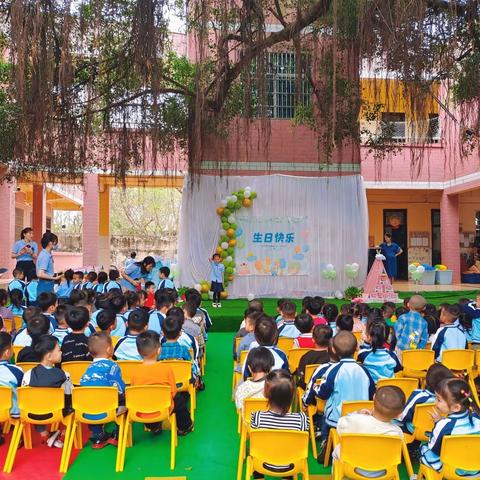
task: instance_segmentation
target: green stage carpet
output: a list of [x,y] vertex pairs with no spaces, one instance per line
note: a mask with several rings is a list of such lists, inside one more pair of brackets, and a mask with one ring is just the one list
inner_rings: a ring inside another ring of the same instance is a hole
[[[249,302],[245,299],[227,300],[222,301],[222,309],[211,308],[211,302],[204,302],[204,305],[210,313],[214,324],[211,331],[214,332],[231,332],[236,331],[243,317],[243,313]],[[428,302],[437,305],[444,303],[454,303],[463,298],[475,298],[476,290],[470,291],[421,292],[418,292],[426,298]],[[276,303],[278,299],[272,298],[262,299],[265,311],[271,315],[276,315]],[[347,302],[346,300],[328,299],[327,301],[335,304],[339,306]],[[401,292],[399,295],[401,299],[413,295],[413,292]],[[296,301],[299,311],[301,306],[301,299],[297,299]],[[373,306],[378,306],[381,304],[370,304]]]
[[[232,335],[228,333],[212,333],[208,343],[208,360],[205,379],[206,390],[199,393],[194,432],[186,437],[179,437],[179,444],[177,448],[176,467],[173,472],[169,468],[170,431],[164,431],[159,437],[153,437],[139,425],[135,426],[133,448],[127,449],[124,473],[115,474],[115,459],[116,449],[110,446],[94,451],[88,443],[74,461],[65,477],[65,480],[82,480],[92,478],[107,480],[119,479],[140,480],[146,477],[166,478],[173,477],[181,478],[185,477],[189,480],[235,480],[239,439],[237,432],[237,417],[231,397],[231,384],[232,366],[231,347]],[[326,474],[331,471],[322,467],[310,457],[310,474]],[[406,480],[407,477],[402,467],[402,479]]]

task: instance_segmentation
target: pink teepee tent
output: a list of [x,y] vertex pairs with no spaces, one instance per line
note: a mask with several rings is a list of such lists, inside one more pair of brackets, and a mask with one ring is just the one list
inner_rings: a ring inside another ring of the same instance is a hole
[[382,303],[386,301],[399,302],[400,300],[397,293],[394,291],[386,272],[383,262],[384,258],[382,254],[378,253],[368,275],[364,285],[364,292],[362,296],[363,300],[368,303]]

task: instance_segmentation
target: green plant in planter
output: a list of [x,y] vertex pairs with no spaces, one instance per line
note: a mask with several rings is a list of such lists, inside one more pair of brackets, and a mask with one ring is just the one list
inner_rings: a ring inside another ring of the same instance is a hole
[[351,300],[359,297],[363,294],[363,290],[364,289],[353,286],[351,286],[346,289],[344,293],[344,298],[347,300]]

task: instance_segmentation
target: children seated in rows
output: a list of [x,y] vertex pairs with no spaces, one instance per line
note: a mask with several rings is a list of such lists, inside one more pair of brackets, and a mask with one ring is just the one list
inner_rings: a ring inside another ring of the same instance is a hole
[[23,324],[22,328],[17,331],[14,337],[13,346],[27,346],[31,345],[32,341],[31,337],[27,329],[29,321],[32,317],[36,315],[41,314],[40,308],[36,307],[27,307],[24,311],[22,316]]
[[10,303],[9,308],[11,311],[13,316],[22,316],[24,308],[25,308],[24,303],[24,295],[22,290],[15,289],[11,291],[10,290],[9,295]]
[[340,315],[337,317],[336,324],[336,329],[335,334],[337,334],[341,331],[345,331],[352,332],[353,330],[354,323],[353,318],[351,315]]
[[98,273],[97,278],[97,283],[94,287],[93,289],[96,295],[105,293],[106,283],[107,285],[108,279],[108,275],[106,272],[102,271]]
[[330,361],[329,346],[334,333],[328,325],[318,325],[314,327],[313,334],[314,348],[301,357],[296,373],[298,380],[298,384],[302,389],[306,389],[305,378],[305,369],[307,365],[315,365],[317,364],[322,365],[327,363]]
[[296,309],[295,303],[289,300],[283,302],[281,309],[282,321],[277,324],[278,330],[278,334],[280,337],[295,338],[299,336],[301,332],[297,329],[295,325]]
[[81,271],[75,271],[73,277],[73,290],[82,290],[83,288],[84,273]]
[[[236,335],[234,340],[234,359],[238,361],[240,357],[242,351],[249,350],[252,342],[255,341],[255,337],[254,333],[256,322],[263,314],[257,310],[253,308],[249,307],[244,312],[244,327],[239,330]],[[235,352],[235,339],[241,337],[238,347]]]
[[58,303],[57,301],[57,297],[54,293],[50,292],[43,292],[38,295],[37,304],[43,314],[49,319],[50,323],[50,332],[53,332],[56,327],[56,321],[54,316],[54,312],[56,308]]
[[[80,386],[96,386],[117,387],[119,394],[119,405],[124,404],[125,383],[124,383],[119,366],[112,360],[113,348],[111,337],[104,332],[96,332],[88,340],[89,353],[93,360],[80,380]],[[118,445],[118,426],[110,433],[105,430],[105,425],[89,425],[89,428],[92,433],[92,448],[97,449],[104,448],[107,444]]]
[[[442,463],[440,459],[443,438],[447,435],[476,435],[480,434],[480,423],[479,408],[474,399],[468,383],[462,379],[456,378],[448,378],[441,381],[436,390],[435,409],[436,411],[434,416],[435,424],[429,440],[427,444],[423,444],[420,449],[421,456],[419,461],[438,472],[442,470]],[[467,477],[471,477],[478,476],[478,472],[456,471],[457,474]]]
[[257,320],[254,333],[255,337],[255,341],[251,343],[249,352],[242,370],[244,380],[248,379],[249,373],[250,353],[252,348],[262,346],[270,350],[274,358],[274,369],[283,369],[289,372],[289,366],[286,354],[281,350],[276,347],[276,344],[278,336],[278,330],[274,319],[266,315],[263,315]]
[[235,402],[237,410],[243,411],[243,406],[245,398],[265,398],[264,393],[265,380],[267,375],[272,369],[274,365],[274,359],[272,354],[267,348],[261,347],[256,347],[251,350],[250,355],[250,363],[248,367],[249,369],[250,377],[245,381],[239,384],[235,392]]
[[69,306],[65,304],[56,306],[58,307],[55,310],[54,315],[57,326],[54,331],[52,335],[58,339],[61,348],[64,338],[69,334],[71,330],[70,330],[66,320],[66,312]]
[[336,426],[340,417],[342,402],[349,401],[372,400],[375,389],[375,384],[367,370],[356,362],[353,357],[357,347],[356,337],[350,332],[343,331],[338,333],[332,340],[331,349],[332,360],[338,359],[338,363],[330,363],[319,366],[313,375],[308,385],[302,400],[305,407],[316,404],[316,397],[326,401],[322,432],[322,436],[324,440],[328,437],[328,430]]
[[64,337],[61,348],[62,354],[62,362],[77,361],[88,361],[92,359],[89,350],[88,339],[84,332],[89,322],[90,318],[88,310],[84,307],[68,307],[65,313],[66,322],[71,331]]
[[301,333],[295,339],[293,345],[294,348],[314,348],[314,342],[312,336],[314,325],[313,318],[307,313],[301,313],[296,316],[295,321],[295,328]]
[[73,281],[74,273],[73,269],[68,269],[63,273],[63,277],[55,292],[59,300],[63,302],[69,298],[72,291],[75,285]]
[[450,305],[442,307],[440,321],[440,327],[432,340],[432,349],[435,353],[435,360],[441,362],[443,351],[451,349],[464,349],[468,346],[466,333],[464,328],[459,319],[461,312],[458,305]]
[[[325,324],[327,323],[324,312],[325,302],[322,297],[312,297],[304,302],[304,307],[305,313],[309,314],[312,318],[314,322],[314,325]],[[338,314],[338,309],[335,316],[335,318]]]
[[402,366],[396,354],[385,347],[387,330],[387,326],[383,320],[378,320],[367,323],[366,339],[367,343],[362,346],[357,359],[359,363],[363,364],[370,374],[375,383],[382,378],[393,378],[394,374],[402,370]]
[[[208,337],[208,330],[212,325],[210,317],[207,311],[202,306],[202,301],[201,294],[195,289],[190,289],[185,292],[185,302],[191,304],[196,307],[195,315],[191,318],[192,322],[198,325],[205,340],[206,341]],[[173,292],[177,292],[174,289]]]
[[165,290],[155,292],[155,309],[150,312],[148,329],[155,331],[160,334],[162,331],[162,326],[163,322],[167,315],[168,310],[174,306],[175,301],[172,297],[171,291]]
[[[55,367],[55,365],[61,362],[62,354],[57,338],[49,334],[41,336],[35,343],[33,347],[40,362],[41,363],[32,369],[25,372],[22,381],[22,386],[59,388],[63,388],[65,393],[65,403],[64,414],[71,410],[71,398],[72,384],[69,375],[61,369]],[[46,429],[45,425],[35,425],[35,429],[39,432],[43,442],[52,447],[63,448],[63,442],[60,437],[62,433],[58,430],[51,433]]]
[[17,363],[22,362],[38,362],[40,359],[36,350],[35,346],[43,336],[49,334],[49,322],[46,316],[40,313],[37,313],[27,320],[27,327],[25,331],[27,334],[25,337],[25,342],[29,344],[19,351],[16,360]]
[[[139,334],[136,338],[137,348],[144,362],[136,369],[131,378],[131,385],[166,385],[170,387],[172,400],[171,410],[176,414],[177,426],[177,431],[178,435],[183,436],[189,434],[193,429],[193,424],[188,407],[189,396],[187,392],[177,392],[174,374],[170,366],[158,361],[161,351],[160,338],[157,332],[149,330]],[[151,423],[146,426],[155,434],[160,433],[162,428],[161,424]]]
[[112,336],[121,337],[125,336],[126,332],[126,319],[124,314],[127,310],[127,304],[125,296],[120,292],[115,292],[110,295],[110,298],[108,308],[116,314],[116,328],[112,332]]
[[182,307],[184,317],[183,328],[182,326],[184,332],[195,338],[195,339],[198,344],[199,352],[199,358],[203,357],[205,348],[205,339],[200,326],[193,321],[196,315],[197,311],[197,306],[193,303],[185,302]]
[[334,332],[336,331],[336,321],[339,313],[338,308],[335,304],[332,304],[328,303],[324,305],[323,310],[323,316],[324,320],[323,324],[327,324],[331,327]]
[[115,290],[119,290],[121,293],[122,289],[120,282],[119,284],[120,275],[119,271],[116,269],[111,269],[108,274],[109,280],[106,284],[104,289],[106,293],[110,293],[108,292]]
[[128,333],[123,337],[119,339],[114,349],[113,358],[117,360],[141,360],[142,358],[137,347],[137,337],[143,332],[147,330],[148,324],[148,313],[143,309],[138,308],[132,311],[129,316],[127,321]]
[[12,273],[13,279],[13,280],[9,282],[7,289],[8,292],[10,293],[15,290],[17,290],[21,291],[23,297],[24,292],[26,285],[25,280],[25,276],[24,271],[18,268],[15,268]]

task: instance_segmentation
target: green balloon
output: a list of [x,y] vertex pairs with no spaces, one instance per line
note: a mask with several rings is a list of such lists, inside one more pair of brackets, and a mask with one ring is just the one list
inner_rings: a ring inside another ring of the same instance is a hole
[[227,242],[228,244],[229,238],[229,237],[225,235],[221,237],[221,242],[219,243]]
[[228,223],[228,217],[224,216],[221,217],[221,222],[224,223]]
[[235,268],[235,261],[231,260],[233,261],[229,262],[229,267],[234,268]]
[[230,224],[227,222],[229,221],[222,223],[222,226],[224,230],[228,230],[230,228]]
[[245,198],[243,193],[239,193],[237,197],[240,202],[242,202],[244,199]]
[[233,274],[233,267],[227,267],[226,269],[226,273],[231,274]]
[[244,193],[244,189],[241,189],[237,192],[241,195],[245,194]]
[[[232,212],[228,209],[230,208],[225,208],[224,211],[224,215],[227,219],[228,222],[228,217]],[[223,222],[223,218],[222,216],[222,220]]]
[[257,197],[257,193],[253,191],[252,190],[250,197],[252,199],[258,198]]
[[234,248],[232,247],[228,247],[227,250],[228,254],[231,255],[234,253]]
[[237,225],[235,223],[231,223],[233,224],[230,224],[230,228],[234,229],[235,230],[237,229]]
[[237,201],[236,203],[235,201],[235,207],[236,209],[240,209],[242,206],[242,205],[241,201]]
[[224,251],[226,250],[222,251],[220,255],[221,255],[221,258],[226,258],[228,255],[226,251]]
[[232,201],[228,201],[227,204],[228,209],[230,209],[234,208],[235,204],[236,203]]
[[202,293],[201,296],[202,300],[208,300],[209,298],[209,297],[208,293]]

